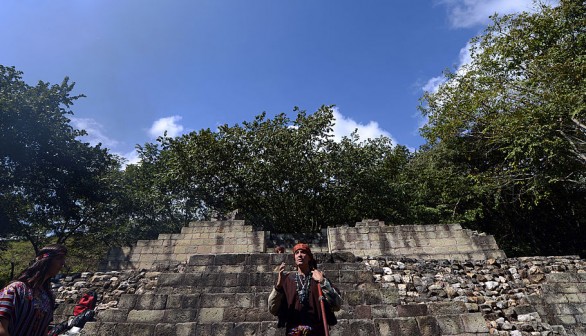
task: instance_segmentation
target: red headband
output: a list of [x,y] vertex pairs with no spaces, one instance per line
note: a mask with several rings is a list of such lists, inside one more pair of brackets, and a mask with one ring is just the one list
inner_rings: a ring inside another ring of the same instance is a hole
[[294,253],[298,250],[303,250],[310,254],[312,254],[308,244],[303,243],[299,243],[295,245],[293,249],[293,253]]
[[50,252],[44,253],[40,255],[39,254],[36,258],[37,261],[40,260],[50,257],[59,256],[64,256],[65,254],[65,253],[60,251],[56,251],[54,252]]

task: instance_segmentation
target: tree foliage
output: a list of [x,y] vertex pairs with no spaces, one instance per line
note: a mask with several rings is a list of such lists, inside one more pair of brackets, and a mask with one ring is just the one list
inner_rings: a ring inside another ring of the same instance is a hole
[[22,79],[22,73],[11,67],[0,66],[0,161],[0,221],[3,235],[26,237],[36,248],[50,236],[55,236],[58,242],[63,242],[76,232],[83,232],[100,221],[106,210],[111,193],[102,179],[107,172],[118,167],[117,161],[100,146],[92,146],[77,139],[86,132],[72,128],[68,115],[73,114],[69,108],[79,96],[71,96],[74,85],[66,77],[60,85],[52,85],[41,81],[35,86],[28,85]]
[[[496,234],[502,230],[501,240],[510,247],[515,244],[525,245],[517,248],[520,254],[525,249],[547,253],[558,253],[562,251],[584,251],[581,242],[584,238],[584,226],[586,195],[586,9],[583,1],[565,0],[558,7],[540,6],[538,12],[494,17],[494,23],[471,44],[471,62],[456,72],[447,74],[448,80],[437,92],[424,94],[422,109],[430,121],[422,130],[432,151],[449,154],[450,165],[473,186],[470,195],[481,201],[470,207],[460,207],[453,216],[474,213],[476,218],[466,218],[470,223]],[[459,189],[453,184],[446,187],[453,192]]]
[[355,135],[338,143],[332,140],[331,128],[333,124],[332,108],[324,106],[311,115],[296,109],[297,117],[292,119],[281,113],[270,120],[265,114],[258,115],[253,121],[231,126],[223,125],[215,132],[203,130],[172,139],[163,139],[162,145],[170,180],[179,181],[186,201],[199,207],[199,213],[209,217],[212,213],[224,214],[235,209],[251,224],[270,230],[285,231],[316,231],[329,225],[354,222],[368,216],[384,219],[402,219],[400,193],[396,189],[401,168],[407,162],[408,152],[403,146],[393,146],[387,138],[361,140]]

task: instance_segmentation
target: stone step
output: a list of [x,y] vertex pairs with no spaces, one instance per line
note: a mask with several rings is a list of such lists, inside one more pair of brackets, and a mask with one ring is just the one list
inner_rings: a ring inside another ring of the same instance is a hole
[[[357,336],[378,336],[395,335],[400,336],[477,335],[488,335],[489,331],[485,321],[480,314],[464,314],[460,315],[445,315],[364,319],[339,319],[337,325],[331,327],[329,335],[336,336],[348,335]],[[83,330],[83,335],[115,335],[133,336],[200,335],[234,336],[247,335],[263,335],[270,336],[283,334],[283,329],[278,329],[274,316],[271,321],[231,322],[233,321],[215,322],[210,320],[206,322],[183,322],[179,320],[168,322],[158,322],[154,321],[146,322],[89,322]],[[144,318],[148,318],[147,313]]]
[[[176,273],[161,273],[158,278],[157,283],[159,287],[178,287],[191,286],[212,287],[216,286],[223,287],[252,286],[271,286],[275,283],[277,275],[275,272],[257,272],[255,269],[252,273],[245,270],[224,269],[227,271],[235,271],[233,272],[210,272],[206,271],[202,272]],[[373,272],[365,270],[356,271],[336,270],[324,271],[325,276],[337,286],[342,287],[349,285],[357,285],[374,283]]]
[[[294,266],[294,260],[292,254],[258,253],[234,253],[232,254],[198,254],[194,255],[189,258],[188,266],[206,266],[243,265],[265,265],[276,266],[284,262],[288,265]],[[314,256],[319,265],[327,269],[343,269],[352,270],[365,269],[365,265],[355,262],[354,256],[349,253],[315,253]]]

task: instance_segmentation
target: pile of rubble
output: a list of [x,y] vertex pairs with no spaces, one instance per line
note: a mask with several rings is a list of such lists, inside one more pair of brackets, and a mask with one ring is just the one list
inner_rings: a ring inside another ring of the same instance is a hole
[[402,303],[418,303],[440,301],[459,301],[464,302],[469,312],[482,312],[495,334],[502,335],[540,335],[555,332],[555,328],[542,321],[540,317],[530,305],[531,297],[541,295],[546,274],[563,272],[586,273],[586,261],[576,256],[565,256],[563,257],[534,257],[499,259],[491,259],[483,261],[466,261],[397,259],[380,257],[366,259],[365,263],[373,272],[376,281],[381,283],[383,287],[397,287]]
[[[563,257],[538,257],[495,259],[475,261],[396,259],[388,257],[366,258],[362,260],[372,272],[374,279],[384,287],[397,288],[401,304],[449,301],[462,301],[470,313],[482,313],[490,327],[493,335],[557,335],[556,326],[551,326],[544,322],[531,306],[531,297],[541,296],[546,273],[586,273],[586,261],[575,256]],[[66,307],[75,304],[84,292],[91,290],[97,291],[99,299],[98,311],[116,307],[122,294],[147,294],[155,292],[160,271],[135,271],[86,272],[66,275],[53,284],[57,302]],[[161,271],[182,273],[186,266],[181,264],[174,268]],[[67,316],[66,311],[57,309],[56,314],[56,321]]]

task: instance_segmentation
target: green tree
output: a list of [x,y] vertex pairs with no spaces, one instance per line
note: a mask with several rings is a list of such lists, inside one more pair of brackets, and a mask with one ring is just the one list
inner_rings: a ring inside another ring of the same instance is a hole
[[[137,146],[140,161],[136,164],[130,164],[120,174],[121,191],[117,217],[122,225],[118,225],[117,236],[118,240],[126,243],[135,241],[139,239],[154,239],[160,233],[173,233],[178,231],[192,220],[201,218],[189,198],[185,197],[180,181],[168,173],[168,152],[162,152],[158,143],[148,143],[142,146]],[[160,138],[161,143],[167,140]]]
[[323,106],[312,115],[295,108],[296,118],[292,120],[284,114],[280,114],[271,119],[263,113],[252,121],[233,126],[223,125],[215,132],[203,130],[163,141],[161,154],[166,155],[169,180],[176,180],[186,200],[198,206],[200,215],[224,214],[237,208],[247,221],[255,226],[274,231],[317,231],[326,226],[356,222],[366,217],[377,218],[384,220],[403,220],[407,211],[402,198],[400,172],[408,160],[409,153],[403,146],[394,147],[387,138],[360,141],[356,135],[343,139],[339,144],[333,141],[331,132],[334,120],[331,107]]
[[0,169],[0,219],[3,236],[23,237],[30,241],[35,249],[51,237],[62,243],[76,233],[85,232],[101,220],[106,213],[111,194],[103,179],[110,171],[119,167],[118,161],[99,145],[93,146],[78,140],[86,132],[72,128],[68,117],[72,112],[69,107],[83,95],[71,96],[74,86],[66,77],[60,85],[52,85],[41,81],[35,86],[28,85],[22,79],[22,74],[13,67],[0,66],[0,158],[2,162]]
[[434,93],[426,93],[423,98],[422,111],[430,120],[421,133],[426,137],[431,151],[452,152],[452,164],[475,190],[467,195],[474,197],[483,204],[483,208],[461,207],[457,215],[474,210],[475,220],[466,219],[480,228],[497,234],[513,253],[524,253],[530,250],[539,253],[583,253],[586,186],[586,7],[583,1],[562,0],[557,8],[539,4],[537,12],[493,17],[494,23],[480,36],[472,41],[471,56],[472,61],[457,72],[447,73],[448,80]]

